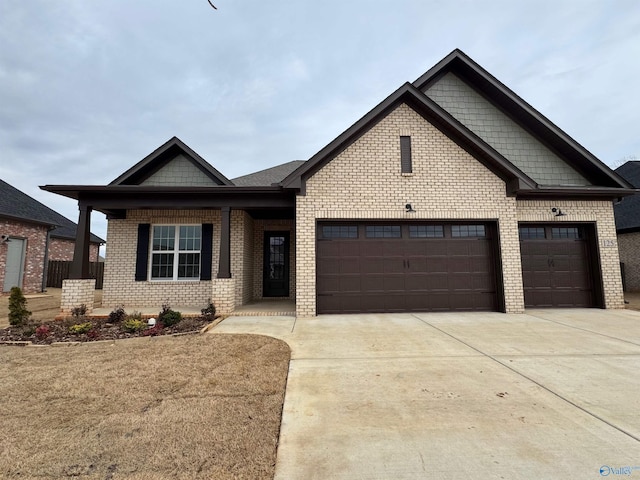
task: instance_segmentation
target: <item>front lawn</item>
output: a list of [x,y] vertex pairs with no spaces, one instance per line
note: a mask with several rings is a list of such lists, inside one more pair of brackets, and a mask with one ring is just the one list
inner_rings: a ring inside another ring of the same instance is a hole
[[272,479],[273,475],[290,351],[284,342],[264,336],[207,334],[175,337],[167,336],[54,347],[0,347],[0,479],[43,479],[76,478],[85,479],[223,479],[227,478]]

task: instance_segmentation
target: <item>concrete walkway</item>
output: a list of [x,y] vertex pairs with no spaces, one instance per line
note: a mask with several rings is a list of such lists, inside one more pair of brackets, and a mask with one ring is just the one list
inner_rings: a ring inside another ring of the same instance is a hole
[[640,311],[574,310],[532,310],[521,316],[495,313],[321,316],[313,318],[273,317],[230,317],[217,326],[213,333],[255,333],[284,339],[292,348],[275,479],[498,479],[621,478],[616,472],[628,472],[627,478],[640,478]]

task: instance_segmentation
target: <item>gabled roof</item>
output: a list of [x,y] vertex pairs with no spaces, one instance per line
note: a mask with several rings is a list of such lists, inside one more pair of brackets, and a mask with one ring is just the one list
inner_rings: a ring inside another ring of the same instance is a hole
[[231,180],[236,186],[268,186],[279,183],[296,169],[306,162],[302,160],[295,160],[256,172],[235,178]]
[[[10,218],[14,220],[43,225],[56,228],[51,233],[52,237],[75,240],[77,225],[70,220],[0,179],[0,217]],[[91,243],[104,243],[106,241],[95,235],[91,234]]]
[[199,155],[178,138],[174,136],[161,146],[111,182],[109,185],[138,185],[159,170],[178,155],[182,154],[186,158],[201,171],[212,180],[213,185],[234,185],[231,181],[223,175]]
[[[506,182],[508,194],[522,196],[542,196],[555,197],[564,195],[572,197],[585,197],[600,196],[610,198],[631,194],[631,185],[615,173],[519,97],[459,50],[455,50],[412,84],[407,83],[398,89],[305,163],[285,178],[281,183],[283,187],[300,189],[304,194],[306,180],[401,104],[407,104]],[[548,187],[538,184],[426,95],[423,91],[434,81],[449,72],[453,72],[471,85],[515,120],[523,125],[538,138],[565,158],[567,162],[592,181],[597,186],[579,187]]]
[[448,73],[453,73],[464,81],[530,132],[541,142],[557,153],[595,185],[606,187],[632,187],[625,180],[616,174],[607,166],[543,115],[459,49],[456,49],[412,83],[423,92],[427,90],[429,86]]
[[[621,202],[614,206],[614,210],[616,229],[618,233],[628,233],[636,231],[640,231],[640,194],[626,197]],[[637,188],[640,188],[640,161],[629,161],[615,169],[616,172]]]

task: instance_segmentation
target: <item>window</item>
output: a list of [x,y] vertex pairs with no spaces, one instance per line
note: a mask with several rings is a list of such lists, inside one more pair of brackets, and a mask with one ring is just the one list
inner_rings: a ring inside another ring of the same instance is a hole
[[486,237],[485,229],[485,225],[452,225],[452,237]]
[[580,232],[577,227],[552,227],[552,239],[577,239],[581,238]]
[[411,136],[400,136],[401,167],[401,173],[412,173],[412,168],[411,145]]
[[152,234],[151,257],[151,280],[200,280],[200,270],[201,240],[202,234],[200,225],[186,225],[182,226],[164,225],[153,226]]
[[398,225],[394,226],[384,225],[376,225],[372,226],[365,226],[365,233],[367,238],[401,238],[401,227]]
[[354,225],[333,225],[329,226],[322,226],[322,238],[358,238],[358,227]]
[[444,238],[444,230],[442,225],[409,225],[409,238]]
[[525,240],[530,239],[545,239],[545,227],[519,227],[519,233],[520,238]]

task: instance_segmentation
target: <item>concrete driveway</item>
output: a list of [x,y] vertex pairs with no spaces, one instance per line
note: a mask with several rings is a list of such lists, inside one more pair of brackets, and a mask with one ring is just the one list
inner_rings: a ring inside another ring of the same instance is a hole
[[492,313],[403,314],[328,316],[309,318],[277,317],[230,317],[218,325],[213,333],[258,333],[284,339],[292,350],[276,470],[276,479],[479,479],[640,478],[640,311],[570,310],[531,310],[521,316]]

